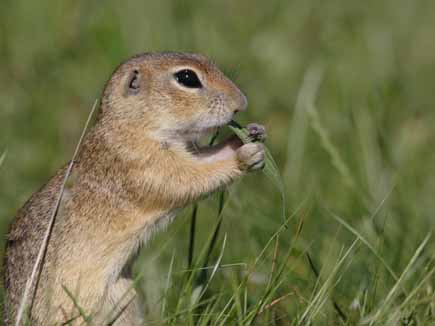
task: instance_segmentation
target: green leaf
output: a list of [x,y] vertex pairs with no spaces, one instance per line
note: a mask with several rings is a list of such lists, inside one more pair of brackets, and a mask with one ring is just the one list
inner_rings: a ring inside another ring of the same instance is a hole
[[0,156],[0,166],[2,165],[5,159],[7,153],[6,149]]
[[[282,216],[285,221],[286,204],[285,199],[285,192],[283,179],[281,175],[277,165],[269,149],[265,145],[265,165],[262,171],[272,182],[278,189],[280,193],[282,210]],[[236,121],[232,120],[227,126],[241,139],[244,144],[252,142],[252,140],[249,136],[248,130],[240,125]]]

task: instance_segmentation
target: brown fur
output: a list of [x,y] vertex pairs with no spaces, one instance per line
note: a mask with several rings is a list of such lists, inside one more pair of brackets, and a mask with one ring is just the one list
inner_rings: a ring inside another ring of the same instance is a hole
[[[229,184],[246,171],[261,168],[264,157],[261,144],[242,144],[234,137],[212,148],[193,150],[192,142],[201,135],[229,122],[235,112],[246,109],[246,99],[236,86],[204,57],[192,54],[166,53],[152,53],[136,56],[119,66],[106,85],[96,123],[85,139],[67,186],[47,250],[47,254],[31,311],[32,325],[49,325],[63,322],[79,314],[63,287],[71,292],[86,312],[93,315],[93,322],[98,325],[110,319],[110,314],[133,300],[117,321],[117,325],[138,325],[142,323],[140,309],[126,268],[131,257],[135,255],[140,244],[148,239],[154,230],[169,222],[179,209]],[[6,287],[5,321],[8,326],[14,323],[20,299],[34,263],[66,171],[62,169],[19,210],[8,235],[5,263]],[[194,69],[204,86],[199,89],[186,89],[177,84],[173,74],[182,68]],[[128,86],[135,73],[139,87],[138,91],[132,91]],[[84,323],[79,317],[74,323]]]

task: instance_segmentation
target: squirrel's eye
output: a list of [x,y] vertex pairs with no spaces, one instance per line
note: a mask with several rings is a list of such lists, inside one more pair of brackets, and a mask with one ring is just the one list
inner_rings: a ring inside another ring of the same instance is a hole
[[174,74],[174,76],[178,83],[182,85],[183,86],[190,88],[199,88],[203,87],[197,75],[194,71],[188,69],[184,69]]

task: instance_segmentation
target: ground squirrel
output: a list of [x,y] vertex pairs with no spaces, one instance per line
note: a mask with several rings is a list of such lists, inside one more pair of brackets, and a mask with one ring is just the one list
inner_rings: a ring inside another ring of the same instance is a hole
[[[129,303],[117,321],[117,325],[138,325],[142,323],[140,305],[136,300],[127,266],[140,244],[147,241],[153,232],[172,220],[179,209],[229,184],[247,171],[259,169],[264,165],[264,150],[260,143],[243,144],[234,136],[212,147],[198,147],[195,143],[199,138],[230,122],[236,112],[246,110],[247,98],[217,67],[201,55],[176,53],[148,53],[135,56],[119,66],[107,83],[102,96],[96,123],[86,136],[77,157],[64,194],[49,243],[45,260],[30,313],[32,325],[61,324],[79,314],[65,290],[69,290],[86,312],[92,313],[94,325],[104,324],[114,313]],[[19,302],[39,249],[67,168],[64,167],[19,210],[7,238],[7,251],[4,264],[6,283],[5,321],[8,326],[14,323]],[[77,318],[72,324],[83,324],[83,319]],[[253,134],[264,129],[252,126]]]

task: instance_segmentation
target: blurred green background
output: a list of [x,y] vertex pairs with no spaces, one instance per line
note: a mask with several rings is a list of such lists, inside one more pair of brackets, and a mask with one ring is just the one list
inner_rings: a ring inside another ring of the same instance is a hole
[[[332,216],[338,215],[362,235],[399,276],[421,242],[435,224],[435,127],[435,2],[431,0],[324,1],[306,0],[290,1],[230,0],[216,1],[106,1],[2,0],[0,14],[0,152],[7,153],[0,171],[0,225],[3,233],[19,207],[71,156],[91,107],[111,73],[120,62],[136,53],[162,50],[199,52],[213,59],[245,92],[250,102],[248,111],[239,116],[238,121],[243,124],[253,121],[263,123],[268,129],[268,144],[281,170],[286,187],[288,215],[296,211],[294,222],[281,238],[280,247],[285,252],[303,219],[303,227],[289,265],[293,266],[279,290],[282,294],[298,290],[301,296],[293,296],[280,303],[289,321],[305,307],[317,284],[304,253],[309,252],[317,266],[326,270],[355,237]],[[248,263],[254,259],[281,224],[279,194],[269,179],[255,173],[231,188],[221,234],[227,233],[224,263]],[[355,304],[369,292],[373,297],[372,309],[383,300],[395,283],[368,247],[361,245],[334,290],[334,296],[348,316],[358,320],[364,315]],[[184,215],[144,251],[138,268],[146,274],[142,287],[157,298],[164,285],[169,259],[175,254],[175,269],[185,269],[190,209],[186,209]],[[216,220],[216,199],[210,199],[200,205],[197,247],[203,244]],[[435,243],[431,238],[405,286],[412,290],[419,277],[427,274]],[[421,288],[427,301],[421,318],[432,318],[431,302],[433,278],[429,276]],[[320,325],[333,322],[336,311],[328,303],[317,317]],[[231,286],[224,273],[217,281],[222,291]],[[261,279],[253,286],[250,295],[254,302]],[[374,289],[372,280],[380,280]]]

